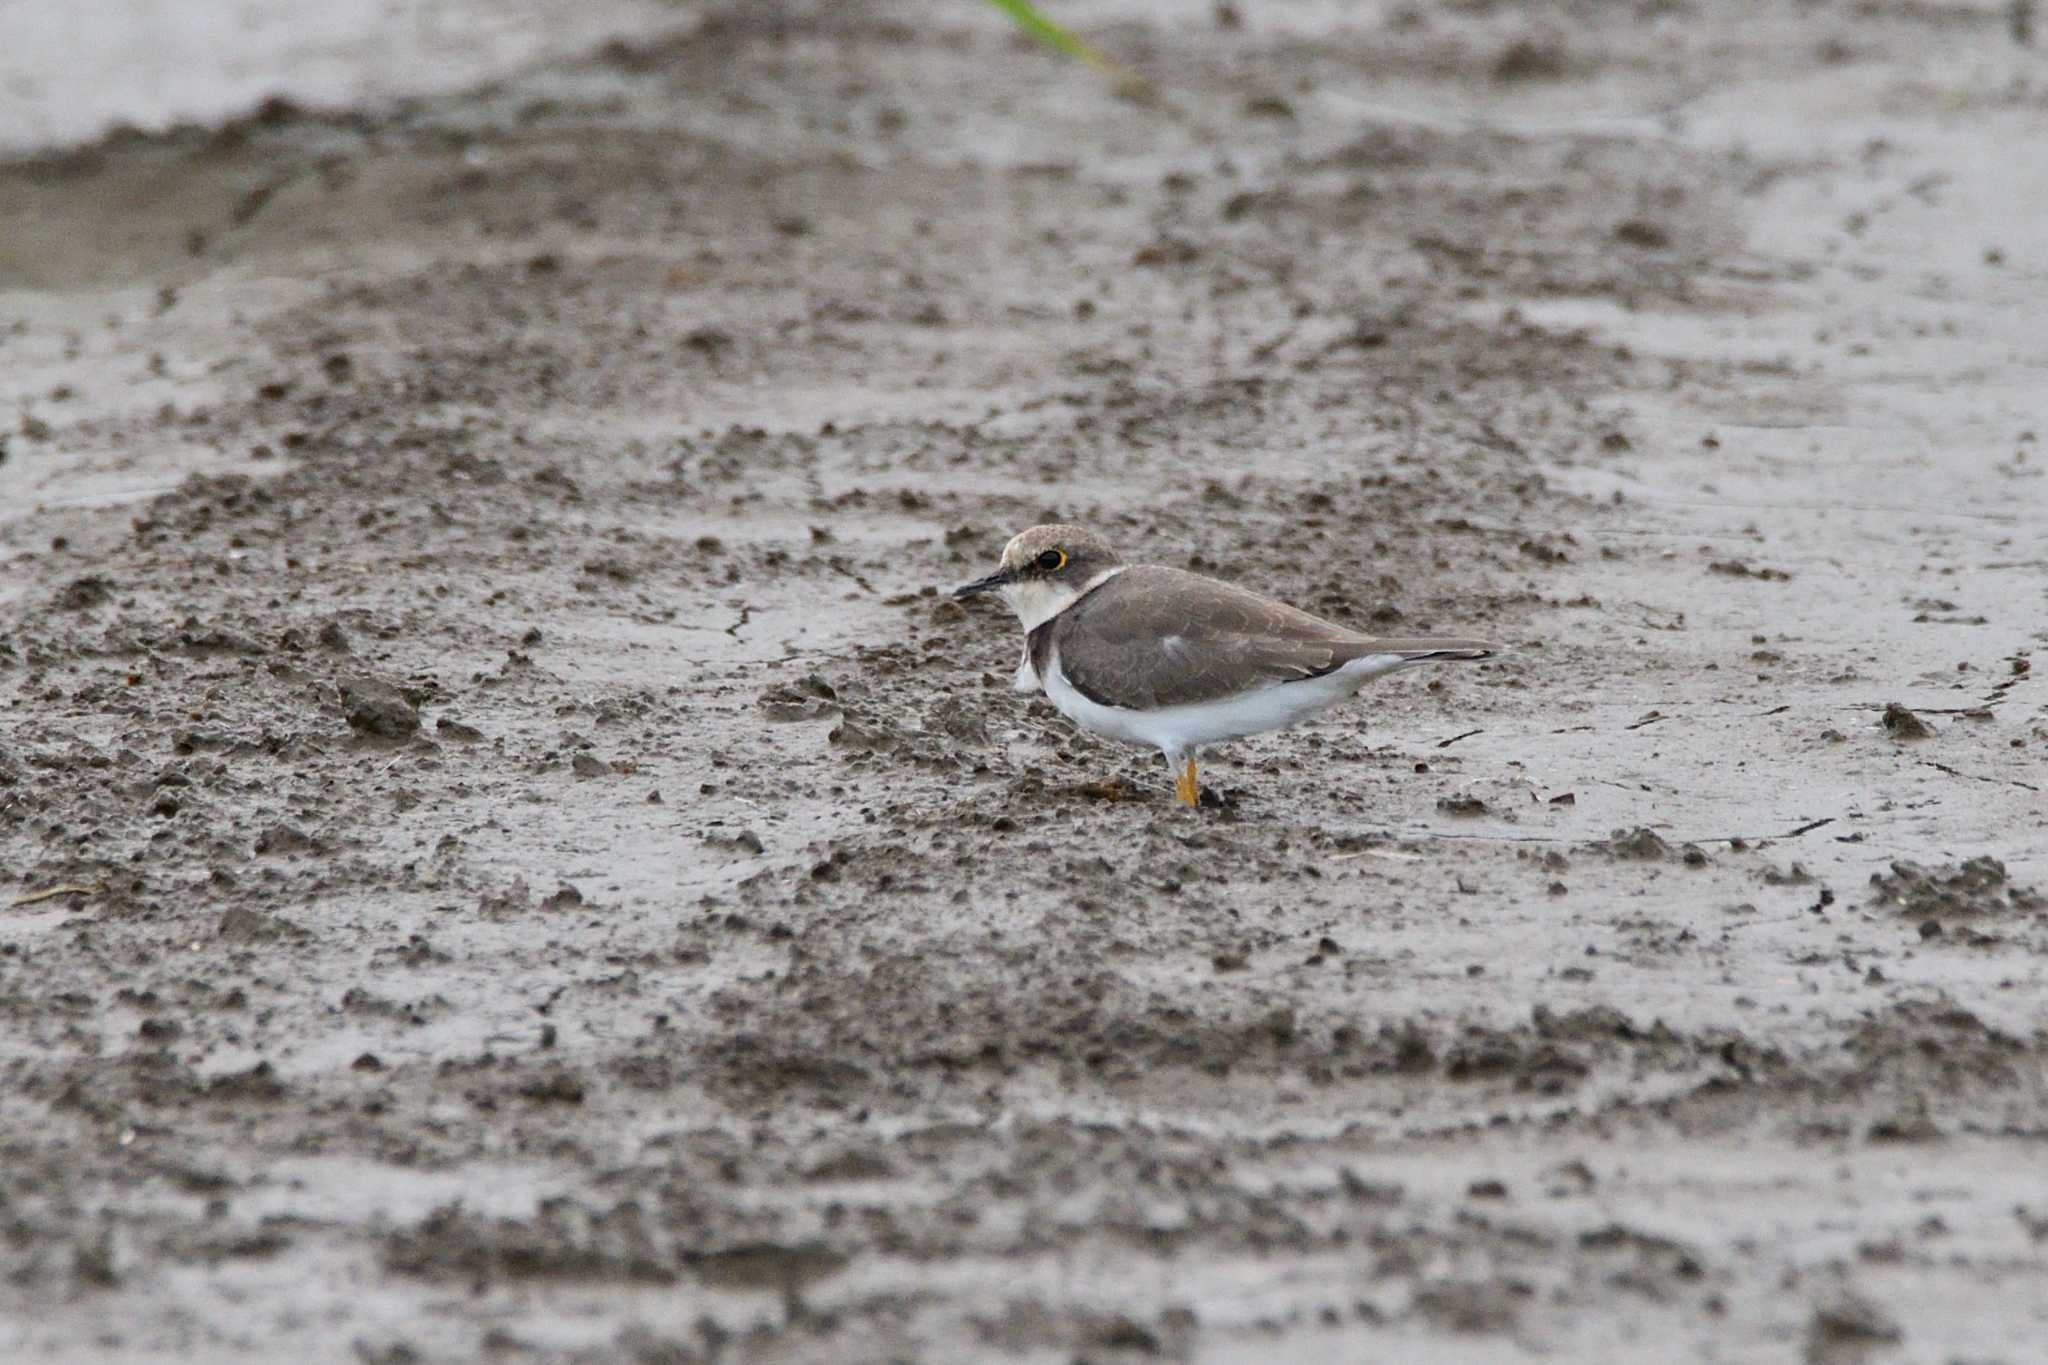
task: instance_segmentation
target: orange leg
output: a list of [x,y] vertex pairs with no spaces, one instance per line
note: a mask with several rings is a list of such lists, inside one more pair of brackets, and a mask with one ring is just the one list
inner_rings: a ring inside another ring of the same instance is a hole
[[1176,791],[1179,802],[1190,807],[1199,805],[1199,789],[1195,759],[1190,755],[1185,761],[1177,779]]

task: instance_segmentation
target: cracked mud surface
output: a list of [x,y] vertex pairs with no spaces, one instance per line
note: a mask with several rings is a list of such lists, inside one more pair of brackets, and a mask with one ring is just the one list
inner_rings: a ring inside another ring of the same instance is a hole
[[[1737,22],[1706,8],[1244,6],[1240,25],[1134,3],[1104,9],[1096,37],[1163,82],[1165,107],[1132,105],[979,15],[876,5],[678,10],[588,54],[398,108],[294,108],[0,165],[0,602],[0,1338],[8,1359],[1000,1360],[2033,1359],[2048,1330],[2048,707],[2037,668],[2048,612],[2048,410],[2035,304],[2048,280],[2048,170],[2010,152],[2048,134],[2048,68],[1989,9],[1777,5]],[[1218,805],[1183,812],[1156,757],[1094,741],[1010,690],[1015,623],[939,590],[986,571],[1012,530],[1051,517],[1096,525],[1130,554],[1235,579],[1373,631],[1487,634],[1514,647],[1501,662],[1388,680],[1312,727],[1219,748],[1203,764]]]

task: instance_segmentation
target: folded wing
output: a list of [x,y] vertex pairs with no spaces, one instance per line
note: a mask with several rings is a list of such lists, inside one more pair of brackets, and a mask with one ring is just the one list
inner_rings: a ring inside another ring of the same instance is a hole
[[1391,667],[1437,659],[1481,659],[1495,651],[1484,642],[1460,639],[1378,639],[1362,636],[1287,605],[1217,580],[1161,566],[1138,566],[1117,574],[1056,618],[1053,637],[1065,675],[1079,692],[1100,704],[1141,709],[1206,702],[1248,691],[1323,676],[1363,657],[1389,658]]

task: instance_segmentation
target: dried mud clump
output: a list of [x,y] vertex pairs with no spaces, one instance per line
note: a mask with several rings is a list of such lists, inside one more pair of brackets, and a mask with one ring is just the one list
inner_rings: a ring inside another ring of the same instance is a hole
[[53,605],[58,611],[77,612],[89,611],[109,601],[113,594],[114,586],[108,579],[94,575],[87,575],[73,580],[58,594]]
[[1919,740],[1933,737],[1934,731],[1915,713],[1901,704],[1891,703],[1886,706],[1881,718],[1882,727],[1894,738],[1901,740]]
[[1790,582],[1792,575],[1782,570],[1766,567],[1756,567],[1740,559],[1713,562],[1708,565],[1710,573],[1731,577],[1773,582]]
[[2033,889],[2012,884],[2003,862],[1981,855],[1957,866],[1932,870],[1908,861],[1892,862],[1890,874],[1872,874],[1875,904],[1897,907],[1916,918],[2038,913],[2048,909],[2048,899]]
[[1642,861],[1665,861],[1671,856],[1671,847],[1662,837],[1647,827],[1638,827],[1630,831],[1615,831],[1611,837],[1595,847],[1619,859]]
[[836,690],[820,676],[812,674],[800,682],[774,685],[762,691],[756,702],[766,720],[780,723],[823,719],[838,713],[841,709]]
[[1996,1096],[1973,1112],[1971,1124],[1990,1129],[2011,1114],[2030,1112],[2042,1101],[2043,1089],[2037,1077],[2041,1037],[2023,1038],[1998,1029],[1970,1011],[1949,1004],[1904,1003],[1868,1021],[1841,1044],[1840,1058],[1847,1065],[1827,1078],[1820,1091],[1838,1097],[1854,1094],[1887,1098],[1886,1118],[1902,1112],[1909,1120],[1926,1111],[1932,1098],[1973,1084]]
[[390,1233],[385,1244],[385,1264],[397,1273],[427,1277],[455,1276],[486,1283],[492,1278],[523,1279],[540,1278],[618,1280],[664,1285],[677,1279],[678,1252],[664,1232],[652,1224],[631,1200],[608,1209],[597,1209],[568,1198],[543,1200],[531,1220],[484,1217],[452,1204],[434,1211],[416,1225]]
[[356,678],[342,685],[342,700],[347,724],[357,733],[379,739],[396,740],[408,739],[420,729],[422,719],[412,705],[398,689],[390,684],[373,678]]
[[1840,1362],[1845,1365],[1867,1359],[1874,1349],[1898,1345],[1905,1335],[1894,1319],[1876,1301],[1846,1290],[1835,1293],[1815,1306],[1807,1329],[1805,1359],[1818,1365]]

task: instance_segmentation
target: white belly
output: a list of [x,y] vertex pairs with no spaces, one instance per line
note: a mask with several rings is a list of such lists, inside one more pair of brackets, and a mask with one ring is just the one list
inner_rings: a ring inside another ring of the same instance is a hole
[[1106,706],[1086,698],[1067,681],[1055,649],[1040,679],[1053,706],[1087,732],[1160,749],[1172,761],[1203,746],[1300,723],[1354,694],[1365,682],[1415,661],[1396,655],[1364,656],[1322,677],[1269,686],[1214,701],[1140,710]]

